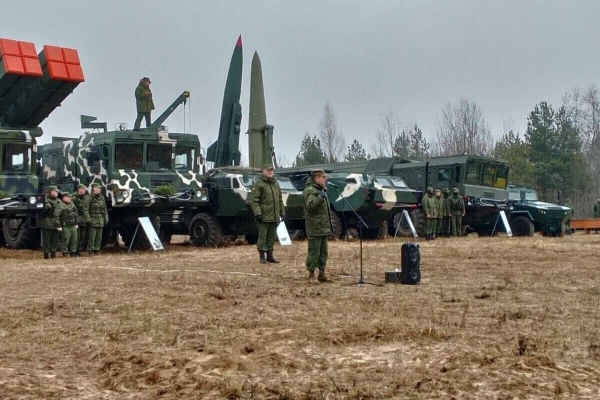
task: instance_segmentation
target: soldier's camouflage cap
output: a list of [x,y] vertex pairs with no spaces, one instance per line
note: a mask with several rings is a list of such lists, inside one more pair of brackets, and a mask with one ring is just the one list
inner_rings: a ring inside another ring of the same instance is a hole
[[65,197],[69,197],[69,198],[73,197],[73,194],[69,192],[66,192],[62,193],[62,195],[63,199]]
[[262,170],[270,170],[274,169],[272,164],[265,164],[262,166]]
[[313,170],[312,172],[312,176],[315,177],[322,176],[327,177],[327,174],[322,170]]
[[443,188],[443,193],[447,194],[448,193],[450,192],[448,188]]
[[48,186],[47,191],[47,192],[56,191],[58,192],[58,188],[55,186]]
[[433,188],[431,187],[427,187],[426,192],[429,193],[433,193]]
[[102,186],[98,183],[94,183],[90,186],[94,187],[98,187],[99,188]]
[[81,188],[86,189],[88,188],[84,185],[82,184],[78,184],[80,185],[77,185],[76,189],[80,189]]

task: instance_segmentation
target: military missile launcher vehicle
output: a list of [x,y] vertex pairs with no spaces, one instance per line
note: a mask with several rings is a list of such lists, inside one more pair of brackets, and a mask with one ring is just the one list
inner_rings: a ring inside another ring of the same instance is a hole
[[[226,235],[235,236],[244,235],[250,244],[256,243],[258,235],[257,227],[251,207],[251,187],[261,174],[261,170],[254,168],[229,166],[210,170],[205,175],[204,185],[208,190],[210,201],[209,210],[200,217],[190,227],[190,240],[197,245],[218,246]],[[304,224],[303,202],[301,192],[296,190],[289,178],[277,175],[275,177],[281,187],[286,216],[285,221],[288,229],[299,229],[299,226]]]
[[0,160],[0,215],[3,239],[10,248],[36,248],[41,242],[36,220],[44,206],[44,198],[40,190],[40,181],[36,174],[37,138],[44,134],[39,126],[73,91],[84,79],[77,50],[46,45],[39,54],[33,43],[0,38]]
[[465,233],[476,232],[482,236],[488,236],[494,231],[503,231],[503,225],[498,222],[498,213],[504,209],[514,235],[521,236],[530,236],[539,231],[546,235],[552,235],[560,230],[566,216],[565,211],[539,204],[518,202],[509,199],[507,188],[509,167],[505,161],[477,155],[435,157],[427,161],[418,161],[402,159],[393,164],[390,175],[402,177],[409,187],[424,190],[428,187],[439,188],[458,186],[465,201],[466,215],[463,219],[463,229]]

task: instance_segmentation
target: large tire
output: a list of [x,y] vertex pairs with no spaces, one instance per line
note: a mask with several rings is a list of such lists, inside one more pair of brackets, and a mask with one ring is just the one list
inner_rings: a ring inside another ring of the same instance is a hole
[[246,234],[245,236],[246,242],[250,245],[258,244],[257,243],[258,239],[258,235],[256,234],[252,235],[250,234]]
[[304,240],[306,239],[306,235],[304,231],[302,230],[295,230],[290,233],[290,237],[292,241]]
[[[149,250],[152,246],[145,234],[141,225],[138,230],[132,245],[131,244],[135,231],[138,226],[134,224],[132,225],[126,225],[119,228],[119,232],[121,236],[126,247],[129,248],[130,244],[132,249],[139,250]],[[160,226],[159,217],[150,218],[154,227],[156,232],[160,232]],[[104,229],[104,232],[108,234],[107,229]]]
[[215,247],[220,245],[223,240],[223,235],[221,226],[217,219],[213,215],[206,213],[199,213],[192,218],[189,225],[189,234],[191,242],[196,246],[204,246]]
[[523,216],[517,216],[510,222],[510,226],[514,236],[533,236],[535,232],[535,227],[533,223],[527,217]]
[[337,213],[332,211],[331,215],[332,235],[329,237],[335,240],[339,239],[341,237],[343,229],[342,222],[338,214]]
[[[402,217],[403,213],[399,213],[394,215],[393,222],[393,228],[390,227],[389,233],[393,236],[396,232],[396,227],[399,236],[413,236],[407,221]],[[409,213],[412,222],[419,236],[424,236],[424,226],[425,220],[423,212],[418,208],[416,208]],[[402,220],[399,229],[398,227],[398,223]]]
[[29,226],[29,222],[27,218],[5,218],[2,222],[2,232],[7,246],[12,249],[35,249],[39,248],[41,240],[40,229],[30,228]]
[[387,221],[383,221],[377,228],[371,228],[363,230],[363,234],[365,239],[383,239],[387,236],[388,230],[388,225]]
[[563,223],[561,223],[559,230],[553,233],[552,236],[557,237],[563,237],[565,234],[567,230],[566,225]]

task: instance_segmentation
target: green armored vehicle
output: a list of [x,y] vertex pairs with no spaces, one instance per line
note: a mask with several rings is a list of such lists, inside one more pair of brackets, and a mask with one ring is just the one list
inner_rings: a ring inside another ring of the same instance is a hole
[[[184,92],[150,127],[137,131],[123,129],[108,132],[105,123],[91,123],[95,118],[82,116],[82,128],[95,128],[94,132],[85,134],[76,139],[53,138],[53,143],[40,146],[41,176],[44,187],[55,185],[62,191],[73,192],[79,183],[89,186],[94,183],[100,183],[107,202],[110,223],[106,230],[117,229],[128,247],[132,243],[138,217],[150,217],[157,229],[162,223],[172,231],[183,230],[191,234],[194,223],[208,211],[208,190],[202,186],[202,177],[199,171],[202,160],[198,136],[191,134],[169,133],[161,125],[177,106],[188,98],[189,92]],[[133,244],[135,248],[149,248],[149,242],[139,231]]]
[[328,175],[328,183],[336,186],[329,186],[327,191],[332,209],[332,225],[334,229],[334,237],[339,238],[345,230],[357,228],[359,223],[351,208],[354,208],[369,227],[362,233],[367,239],[383,238],[392,230],[388,226],[394,221],[394,216],[404,209],[412,210],[419,203],[420,193],[407,187],[400,179],[394,179],[384,173],[368,173],[372,168],[373,161],[359,161],[342,163],[313,165],[299,168],[289,168],[277,170],[278,174],[290,177],[296,188],[300,191],[304,190],[305,182],[312,170],[324,170]]
[[505,161],[477,155],[435,157],[427,161],[418,161],[402,159],[392,165],[391,175],[402,177],[410,187],[424,190],[428,187],[440,188],[458,186],[465,201],[466,215],[463,219],[463,233],[476,232],[482,236],[488,236],[494,231],[503,231],[503,226],[498,220],[499,212],[503,210],[506,214],[513,233],[518,236],[531,236],[537,231],[550,235],[560,230],[566,215],[562,210],[554,210],[544,205],[531,203],[527,204],[510,200],[507,188],[509,167]]
[[[198,234],[191,238],[194,244],[216,246],[220,244],[224,235],[231,235],[235,236],[244,235],[250,244],[255,244],[258,236],[257,227],[251,207],[251,187],[261,174],[261,170],[254,168],[229,166],[209,170],[205,175],[204,186],[209,190],[210,206],[210,213],[204,217],[202,224],[197,226]],[[274,175],[281,188],[286,217],[285,222],[289,230],[299,229],[298,225],[303,224],[304,217],[302,195],[292,184],[289,178],[278,175]],[[191,227],[191,231],[196,227]]]
[[44,200],[36,170],[37,138],[44,134],[39,126],[73,91],[84,79],[77,50],[46,45],[39,54],[33,43],[0,38],[0,157],[2,161],[0,165],[0,217],[2,225],[2,236],[7,246],[14,249],[25,248],[38,248],[40,241],[40,235],[37,229],[37,219],[44,207]]
[[535,190],[512,185],[508,185],[509,201],[513,209],[512,213],[519,216],[519,230],[526,231],[527,229],[541,232],[545,236],[554,236],[562,237],[566,232],[565,220],[571,212],[571,208],[550,203],[539,201]]

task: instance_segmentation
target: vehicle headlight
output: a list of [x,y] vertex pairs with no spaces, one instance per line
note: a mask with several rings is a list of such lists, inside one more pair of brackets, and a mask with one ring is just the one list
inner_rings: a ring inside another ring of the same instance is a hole
[[28,200],[31,205],[34,205],[36,202],[36,197],[34,196],[30,196]]
[[200,198],[201,196],[202,198],[202,192],[201,191],[197,191],[196,194],[196,196]]
[[129,194],[127,190],[123,190],[122,195],[123,198],[126,199],[129,197]]

